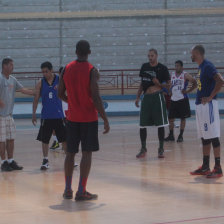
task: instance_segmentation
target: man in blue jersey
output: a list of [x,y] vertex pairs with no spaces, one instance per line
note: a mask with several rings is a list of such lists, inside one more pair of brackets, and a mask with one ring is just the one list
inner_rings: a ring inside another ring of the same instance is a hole
[[42,100],[41,124],[37,138],[37,140],[42,141],[43,160],[40,170],[47,170],[49,167],[48,156],[49,142],[51,137],[54,129],[58,141],[62,143],[63,148],[66,149],[66,131],[64,121],[64,115],[62,107],[62,101],[58,97],[58,93],[59,76],[53,73],[53,68],[51,62],[45,62],[41,64],[41,69],[44,77],[37,83],[36,88],[36,94],[34,98],[33,105],[33,112],[32,121],[35,126],[36,124],[36,111],[38,104],[40,96]]
[[[196,118],[198,133],[198,137],[201,138],[203,147],[203,162],[202,166],[195,170],[191,172],[191,175],[206,175],[207,178],[215,178],[223,176],[223,175],[220,163],[220,143],[219,139],[220,135],[220,122],[218,104],[216,97],[221,88],[224,83],[222,76],[218,72],[213,64],[209,61],[205,59],[205,48],[201,45],[196,45],[192,50],[191,54],[192,62],[196,62],[199,66],[199,69],[197,77],[197,86],[198,86],[196,98]],[[210,155],[211,145],[213,146],[214,155],[215,159],[215,165],[213,170],[211,173],[209,163],[210,159]]]

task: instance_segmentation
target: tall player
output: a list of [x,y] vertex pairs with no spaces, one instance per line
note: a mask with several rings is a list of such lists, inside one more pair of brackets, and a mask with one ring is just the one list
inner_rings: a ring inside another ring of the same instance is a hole
[[[98,195],[90,193],[86,190],[87,181],[91,166],[92,156],[92,152],[99,150],[98,133],[98,111],[104,122],[104,134],[109,132],[110,129],[109,124],[99,92],[98,82],[99,74],[97,70],[88,61],[88,56],[91,52],[89,43],[84,40],[80,40],[76,45],[77,60],[73,61],[66,65],[63,76],[60,80],[59,89],[59,96],[63,101],[68,102],[68,108],[66,117],[67,121],[66,123],[67,131],[67,149],[64,167],[65,169],[65,188],[63,196],[66,199],[71,199],[73,196],[72,185],[72,181],[74,161],[75,154],[79,152],[79,145],[81,142],[82,156],[80,166],[80,177],[78,189],[75,198],[76,201],[91,200],[97,199]],[[64,93],[67,92],[67,95]]]
[[158,127],[158,136],[159,140],[158,157],[160,158],[164,158],[164,147],[163,149],[164,141],[164,136],[165,132],[164,127],[169,125],[168,120],[165,100],[162,91],[163,87],[164,88],[170,89],[170,78],[168,70],[166,66],[158,62],[158,54],[156,49],[149,49],[148,56],[149,62],[143,64],[140,71],[141,83],[138,90],[136,99],[135,103],[136,107],[139,107],[139,103],[142,92],[144,95],[141,105],[140,120],[140,131],[141,147],[140,151],[136,156],[137,158],[141,158],[145,157],[147,150],[146,145],[147,131],[146,126],[154,126]]
[[[201,138],[203,147],[203,162],[202,166],[190,173],[193,175],[205,175],[209,178],[215,178],[223,176],[222,169],[220,163],[220,143],[219,139],[220,135],[220,121],[219,114],[218,103],[216,99],[217,95],[221,88],[224,83],[222,76],[218,72],[213,64],[209,61],[205,59],[205,48],[201,45],[196,45],[192,50],[191,55],[192,61],[197,63],[199,67],[197,78],[197,87],[198,85],[196,100],[196,118],[198,134],[198,137]],[[210,156],[211,144],[213,148],[215,160],[215,165],[213,170],[211,173],[209,164],[210,160]]]
[[[183,142],[183,135],[186,123],[186,118],[189,118],[191,115],[189,100],[187,94],[194,90],[195,89],[197,85],[196,81],[191,75],[184,71],[183,70],[183,61],[179,60],[175,62],[175,72],[172,72],[171,77],[171,101],[169,111],[169,116],[168,114],[170,126],[169,127],[170,131],[169,136],[164,140],[167,141],[175,141],[174,134],[173,135],[175,117],[181,119],[180,132],[179,136],[178,137],[177,142]],[[191,88],[187,89],[189,81],[191,84]]]

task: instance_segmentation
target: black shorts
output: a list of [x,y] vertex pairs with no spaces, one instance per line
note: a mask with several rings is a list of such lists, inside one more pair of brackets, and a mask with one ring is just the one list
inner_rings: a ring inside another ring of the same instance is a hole
[[81,141],[81,145],[82,151],[97,151],[99,150],[98,131],[98,121],[90,122],[75,122],[67,121],[66,123],[67,137],[67,152],[74,153],[78,153],[79,149],[79,145]]
[[38,140],[46,144],[48,144],[52,135],[54,129],[57,138],[59,142],[65,142],[66,140],[66,130],[65,123],[64,119],[41,119],[41,124],[37,138],[37,140]]
[[188,98],[184,98],[184,99],[177,101],[173,101],[171,100],[169,111],[169,119],[180,118],[180,119],[189,118],[191,115],[189,100]]

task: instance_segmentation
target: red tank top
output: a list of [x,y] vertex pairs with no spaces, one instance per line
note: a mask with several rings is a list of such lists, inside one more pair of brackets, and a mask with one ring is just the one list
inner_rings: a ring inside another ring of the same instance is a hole
[[66,65],[65,72],[63,78],[67,92],[68,100],[68,110],[66,116],[67,120],[74,122],[92,122],[98,120],[98,113],[94,105],[91,97],[90,84],[90,73],[93,67],[90,63],[86,61],[86,62],[73,61]]

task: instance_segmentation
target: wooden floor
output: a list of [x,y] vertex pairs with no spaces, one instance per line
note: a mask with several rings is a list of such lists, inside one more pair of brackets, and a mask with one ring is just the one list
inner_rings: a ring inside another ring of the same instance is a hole
[[[198,177],[190,176],[188,172],[201,165],[201,146],[196,137],[196,127],[194,118],[189,120],[184,135],[184,143],[165,143],[165,159],[157,159],[157,132],[155,128],[148,129],[148,140],[147,144],[148,152],[146,159],[138,160],[135,157],[140,145],[138,125],[138,117],[123,117],[119,118],[111,118],[111,132],[107,135],[100,134],[101,151],[94,154],[93,159],[93,165],[88,183],[88,191],[99,194],[99,200],[90,202],[76,202],[72,200],[63,200],[62,195],[64,188],[64,181],[63,168],[64,154],[60,152],[49,152],[50,168],[46,173],[39,170],[42,160],[40,145],[35,139],[38,129],[32,127],[30,120],[16,120],[17,132],[15,152],[15,159],[24,166],[24,170],[8,173],[0,172],[0,224],[8,224],[13,223],[20,224],[65,224],[69,223],[94,224],[169,224],[179,223],[194,224],[224,224],[224,178],[210,180],[200,176]],[[79,167],[74,171],[73,190],[77,190]],[[212,155],[211,160],[211,169],[215,163]],[[80,161],[80,155],[78,155],[76,161]],[[102,124],[99,129],[102,133]],[[174,129],[177,135],[178,129]],[[223,137],[221,141],[224,147]],[[223,128],[224,120],[221,121]]]

